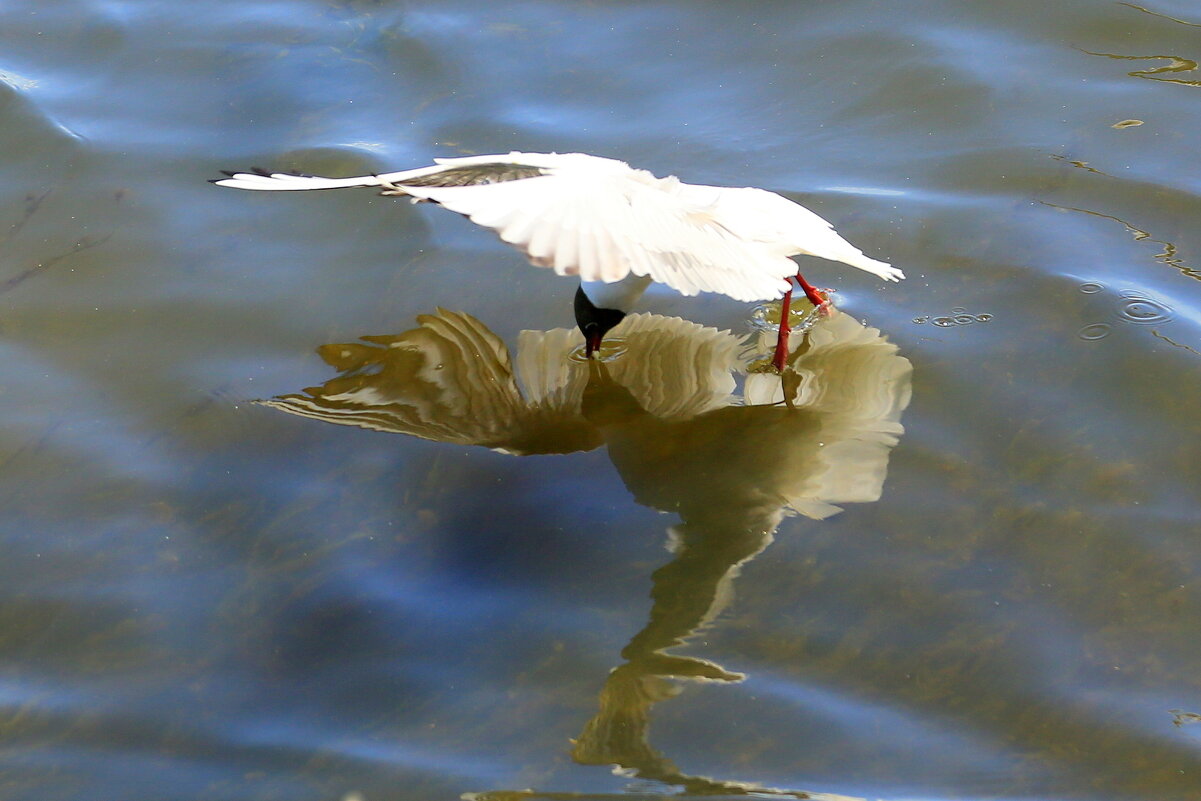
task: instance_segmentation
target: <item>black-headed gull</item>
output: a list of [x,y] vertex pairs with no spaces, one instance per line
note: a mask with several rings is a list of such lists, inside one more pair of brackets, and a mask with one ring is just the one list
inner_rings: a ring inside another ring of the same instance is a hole
[[521,249],[534,265],[553,268],[557,274],[578,276],[581,282],[575,301],[575,319],[585,337],[588,357],[596,351],[606,333],[623,319],[651,281],[661,282],[685,295],[716,291],[741,301],[784,299],[776,367],[783,369],[792,276],[815,307],[828,301],[801,276],[791,255],[811,255],[851,265],[893,282],[904,277],[900,270],[870,258],[837,234],[826,220],[797,203],[768,190],[687,184],[672,176],[661,178],[617,160],[577,153],[547,154],[512,152],[508,154],[437,159],[434,166],[376,175],[336,178],[266,172],[232,173],[215,184],[250,190],[287,191],[381,186],[383,193],[437,203],[497,232],[501,239]]

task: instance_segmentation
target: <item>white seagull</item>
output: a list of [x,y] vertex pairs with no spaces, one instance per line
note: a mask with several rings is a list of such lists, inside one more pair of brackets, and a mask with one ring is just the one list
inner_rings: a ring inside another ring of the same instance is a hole
[[376,175],[336,178],[265,172],[233,173],[212,183],[247,190],[287,191],[379,186],[385,195],[402,195],[439,204],[497,232],[502,240],[522,250],[534,265],[553,268],[557,274],[578,276],[581,282],[575,298],[575,319],[586,340],[586,355],[591,358],[605,334],[621,321],[653,280],[689,296],[704,291],[721,293],[743,302],[784,298],[775,364],[781,371],[787,350],[788,310],[794,276],[810,302],[821,308],[829,302],[802,277],[791,255],[810,255],[848,264],[893,282],[905,277],[900,270],[868,257],[836,233],[829,222],[797,203],[768,190],[687,184],[672,176],[661,178],[617,160],[578,153],[548,154],[512,152],[508,154],[436,159],[434,166]]

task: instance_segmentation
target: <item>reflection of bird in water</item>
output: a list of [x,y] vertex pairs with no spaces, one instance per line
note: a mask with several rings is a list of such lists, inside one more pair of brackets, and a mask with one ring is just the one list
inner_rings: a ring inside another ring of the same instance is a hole
[[[839,511],[831,502],[870,501],[879,498],[889,453],[901,431],[899,418],[909,399],[910,364],[876,333],[843,315],[817,322],[790,356],[790,382],[765,374],[748,376],[743,398],[759,397],[767,403],[715,408],[688,420],[664,421],[639,408],[629,392],[604,374],[605,364],[597,364],[583,400],[583,413],[601,429],[612,461],[639,503],[679,514],[683,522],[671,529],[673,560],[653,573],[652,608],[648,623],[621,652],[625,662],[610,673],[600,697],[599,710],[574,743],[573,756],[585,764],[617,764],[636,776],[682,786],[691,794],[757,794],[812,798],[816,795],[685,774],[648,743],[650,708],[681,690],[672,680],[740,681],[743,677],[705,659],[668,653],[708,626],[733,598],[732,585],[742,566],[768,546],[783,515],[794,512],[818,519]],[[789,404],[773,402],[790,383]]]
[[684,514],[692,506],[720,496],[724,507],[753,505],[766,520],[794,512],[818,519],[837,512],[836,503],[875,501],[881,490],[888,453],[902,429],[897,421],[908,400],[908,364],[880,334],[842,313],[818,320],[794,345],[784,378],[768,373],[744,374],[769,347],[766,333],[749,347],[735,335],[675,318],[642,314],[630,315],[622,355],[597,365],[572,359],[581,336],[566,329],[521,332],[515,360],[504,343],[478,320],[464,313],[443,310],[419,317],[419,327],[398,335],[365,337],[358,343],[323,345],[318,352],[340,375],[303,393],[278,397],[264,403],[291,413],[340,424],[413,435],[430,440],[479,445],[519,455],[589,450],[604,443],[634,496],[647,505]]
[[[213,183],[242,189],[278,191],[380,186],[388,194],[437,203],[497,232],[503,240],[523,250],[534,265],[551,267],[559,274],[580,276],[574,311],[590,357],[606,334],[623,319],[651,281],[663,283],[687,296],[708,290],[746,301],[791,297],[792,275],[814,306],[824,306],[827,300],[802,277],[790,256],[811,255],[845,263],[894,282],[904,276],[900,270],[868,257],[837,234],[827,221],[800,205],[776,193],[754,188],[727,188],[683,183],[673,176],[661,179],[620,161],[582,154],[513,153],[438,160],[435,166],[378,175],[331,178],[264,172],[234,173]],[[788,327],[781,325],[776,367],[781,368]]]
[[[744,677],[704,658],[670,653],[712,622],[733,598],[732,585],[742,565],[768,547],[782,518],[795,513],[819,520],[840,511],[835,503],[875,501],[880,496],[890,451],[903,431],[898,420],[909,399],[910,364],[879,333],[842,314],[821,318],[793,344],[785,377],[764,373],[746,374],[740,394],[736,378],[771,348],[769,335],[756,336],[749,347],[731,334],[673,318],[632,314],[624,353],[612,360],[581,362],[570,357],[580,338],[574,331],[522,332],[514,365],[503,343],[469,315],[443,311],[420,318],[421,327],[395,337],[371,337],[358,344],[323,346],[321,355],[344,374],[320,387],[267,401],[268,405],[308,417],[444,441],[478,444],[513,453],[560,453],[603,445],[637,502],[681,517],[671,529],[672,560],[654,572],[650,619],[621,652],[623,663],[608,674],[597,712],[574,742],[572,754],[577,763],[619,765],[628,775],[684,787],[688,793],[820,798],[824,795],[686,774],[648,742],[652,706],[680,693],[680,680],[739,681]],[[498,791],[470,795],[478,801],[559,796],[553,793]]]
[[288,412],[333,423],[411,435],[434,441],[479,445],[520,455],[590,450],[601,445],[599,434],[577,411],[584,384],[578,372],[567,370],[535,385],[527,383],[525,392],[519,387],[507,347],[492,332],[472,316],[440,309],[437,314],[418,317],[419,327],[398,335],[365,337],[358,343],[324,345],[317,352],[341,374],[304,394],[283,396],[263,403]]

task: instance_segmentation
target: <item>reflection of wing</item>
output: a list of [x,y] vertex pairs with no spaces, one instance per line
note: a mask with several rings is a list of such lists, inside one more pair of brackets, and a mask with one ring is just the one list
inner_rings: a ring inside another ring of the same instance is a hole
[[[319,387],[263,402],[283,411],[328,422],[416,436],[436,441],[480,445],[516,454],[561,453],[592,449],[602,443],[600,432],[581,415],[582,397],[588,382],[588,365],[571,356],[583,343],[578,330],[525,331],[520,334],[515,372],[505,344],[477,319],[466,314],[443,310],[417,318],[421,326],[399,335],[366,337],[359,343],[325,345],[319,351],[323,359],[342,373]],[[642,407],[667,419],[687,418],[730,403],[739,342],[730,334],[672,317],[641,314],[629,316],[618,330],[626,336],[626,353],[614,362],[613,372],[629,383]]]
[[[889,453],[903,431],[899,417],[910,401],[911,364],[876,329],[865,327],[849,315],[840,313],[820,321],[799,341],[788,363],[801,380],[793,404],[818,414],[821,427],[815,434],[822,444],[805,480],[796,482],[786,493],[794,510],[811,517],[825,517],[839,510],[835,503],[876,501],[881,495]],[[748,376],[744,393],[751,404],[782,401],[780,381],[761,374]],[[774,334],[767,334],[765,346],[774,343]]]
[[727,331],[706,327],[678,318],[668,318],[649,315],[636,315],[623,324],[620,335],[627,338],[631,358],[616,360],[610,372],[616,381],[629,389],[648,413],[665,420],[685,419],[737,402],[733,396],[740,341]]
[[[637,389],[617,372],[620,358],[611,365],[608,376],[599,377],[592,392],[592,417],[603,427],[610,455],[631,492],[641,504],[681,514],[686,522],[728,526],[761,526],[774,529],[782,510],[820,519],[840,511],[835,503],[873,501],[880,496],[889,452],[902,430],[898,418],[908,402],[910,365],[875,329],[867,329],[846,314],[821,320],[803,337],[794,337],[791,367],[801,382],[790,407],[783,405],[780,376],[761,374],[747,375],[744,393],[745,406],[731,406],[732,397],[704,413],[670,419],[651,414],[633,415],[623,411],[621,390],[637,397]],[[653,384],[653,374],[638,377]]]
[[742,400],[735,393],[735,373],[746,368],[734,335],[678,319],[644,314],[629,316],[617,330],[624,353],[601,365],[573,358],[583,339],[576,330],[522,331],[515,370],[505,345],[479,321],[466,314],[441,310],[419,318],[420,327],[396,336],[364,338],[360,343],[322,346],[320,355],[342,373],[320,387],[265,402],[283,411],[336,423],[407,434],[432,440],[484,446],[516,454],[567,453],[608,444],[610,456],[637,501],[659,509],[677,511],[690,523],[722,516],[726,525],[756,524],[773,530],[783,511],[821,519],[838,511],[837,503],[873,501],[880,496],[889,453],[902,431],[898,418],[908,402],[910,365],[880,334],[844,314],[821,320],[802,337],[794,337],[790,366],[799,383],[785,407],[778,376],[748,375]]
[[[656,417],[666,419],[686,419],[732,402],[740,341],[730,333],[677,318],[650,314],[627,315],[611,338],[624,352],[606,365],[612,378],[631,393],[643,410]],[[588,377],[586,366],[565,356],[582,345],[582,335],[576,330],[557,329],[549,331],[523,331],[518,340],[517,375],[528,397],[541,399],[567,390],[577,405]]]
[[442,310],[418,318],[420,327],[396,336],[366,337],[360,343],[322,346],[321,357],[343,373],[320,387],[270,400],[263,403],[286,412],[330,422],[411,435],[437,441],[479,445],[520,453],[561,453],[594,448],[600,443],[598,435],[578,414],[578,404],[560,403],[548,396],[531,405],[522,398],[514,379],[507,348],[491,331],[470,315]]

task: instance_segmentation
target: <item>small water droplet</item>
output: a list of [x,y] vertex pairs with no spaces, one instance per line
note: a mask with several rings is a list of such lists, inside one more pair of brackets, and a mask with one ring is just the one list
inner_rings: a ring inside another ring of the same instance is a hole
[[1080,285],[1079,289],[1082,293],[1091,294],[1099,292],[1104,289],[1104,285],[1096,282],[1087,282]]
[[1094,323],[1083,327],[1078,331],[1077,336],[1083,340],[1092,341],[1101,339],[1107,336],[1110,332],[1110,326],[1105,323]]
[[992,320],[994,316],[990,313],[983,313],[976,315],[976,322],[988,322]]
[[933,325],[941,327],[951,327],[957,324],[954,319],[949,317],[936,317],[931,320]]
[[916,324],[924,324],[930,319],[929,316],[922,316],[918,317],[912,318],[912,322]]

